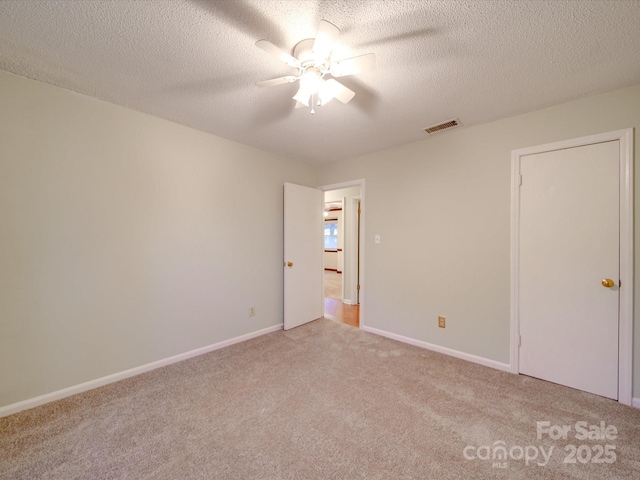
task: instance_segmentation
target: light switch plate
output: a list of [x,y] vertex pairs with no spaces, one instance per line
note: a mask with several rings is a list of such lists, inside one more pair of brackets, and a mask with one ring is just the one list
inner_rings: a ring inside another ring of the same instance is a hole
[[380,244],[381,242],[381,236],[378,234],[376,234],[374,238],[375,245],[376,244]]

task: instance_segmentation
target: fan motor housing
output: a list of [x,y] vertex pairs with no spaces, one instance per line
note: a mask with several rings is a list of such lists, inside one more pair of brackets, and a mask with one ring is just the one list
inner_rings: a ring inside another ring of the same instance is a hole
[[293,56],[299,60],[301,64],[301,66],[305,68],[314,64],[312,50],[315,39],[311,38],[300,41],[296,44],[293,51]]

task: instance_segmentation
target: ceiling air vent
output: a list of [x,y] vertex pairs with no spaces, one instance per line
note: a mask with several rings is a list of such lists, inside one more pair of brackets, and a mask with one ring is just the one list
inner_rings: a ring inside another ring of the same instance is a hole
[[425,128],[425,132],[429,134],[433,134],[449,129],[460,126],[461,122],[457,119],[453,119],[427,128]]

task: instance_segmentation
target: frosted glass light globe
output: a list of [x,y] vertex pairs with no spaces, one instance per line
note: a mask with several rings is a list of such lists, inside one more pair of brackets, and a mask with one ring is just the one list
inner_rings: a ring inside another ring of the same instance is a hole
[[320,89],[323,83],[323,80],[320,71],[314,67],[309,67],[305,72],[300,79],[300,85],[304,92],[309,95],[313,95],[317,93]]

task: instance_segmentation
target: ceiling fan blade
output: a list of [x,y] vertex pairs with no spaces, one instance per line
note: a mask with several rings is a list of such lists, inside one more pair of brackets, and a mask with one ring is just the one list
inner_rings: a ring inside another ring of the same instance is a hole
[[297,76],[285,76],[283,77],[277,78],[258,82],[255,84],[259,87],[269,87],[283,84],[287,83],[291,83],[297,80]]
[[375,68],[375,55],[372,53],[333,62],[330,67],[330,72],[333,77],[340,77],[370,71]]
[[284,52],[270,42],[266,40],[258,40],[255,45],[270,54],[278,58],[282,61],[288,65],[292,67],[298,67],[300,64],[298,60],[292,56]]
[[[333,98],[335,98],[345,104],[349,102],[356,94],[350,89],[337,81],[333,79],[328,79],[322,89],[325,91],[325,95],[329,95]],[[329,102],[327,100],[325,103]]]
[[325,20],[321,20],[318,29],[312,48],[312,53],[316,62],[321,63],[325,62],[329,57],[334,44],[340,32],[340,28]]

